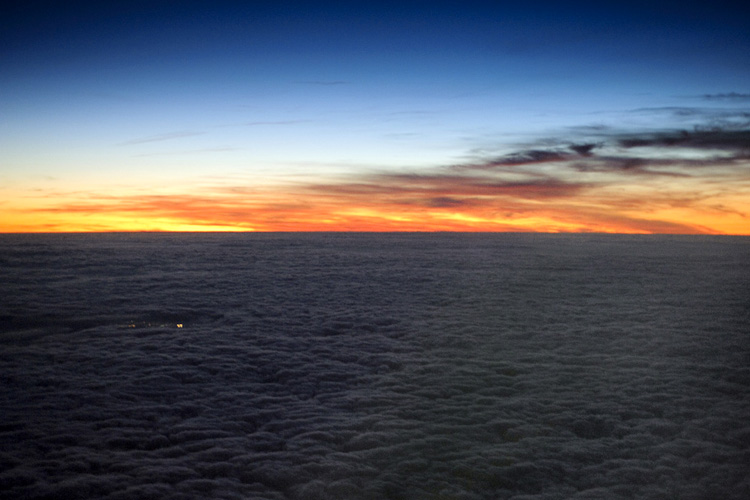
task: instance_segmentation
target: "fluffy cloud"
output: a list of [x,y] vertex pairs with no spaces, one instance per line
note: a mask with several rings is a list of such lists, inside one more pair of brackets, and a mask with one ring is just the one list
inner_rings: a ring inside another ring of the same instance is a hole
[[749,446],[747,345],[741,334],[746,326],[748,269],[744,239],[562,235],[121,235],[5,236],[0,254],[3,302],[0,306],[3,422],[0,426],[0,488],[6,498],[254,498],[265,499],[366,498],[664,498],[745,498],[750,491],[745,465]]

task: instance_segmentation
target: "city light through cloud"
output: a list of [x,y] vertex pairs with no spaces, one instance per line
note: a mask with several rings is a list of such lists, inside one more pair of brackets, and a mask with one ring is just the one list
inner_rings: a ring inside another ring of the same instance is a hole
[[349,6],[295,2],[269,7],[190,3],[181,6],[108,4],[89,9],[66,4],[18,5],[4,12],[0,74],[0,232],[160,231],[498,231],[750,234],[750,36],[738,12],[690,5],[673,10],[654,5],[509,7],[477,3],[455,3]]

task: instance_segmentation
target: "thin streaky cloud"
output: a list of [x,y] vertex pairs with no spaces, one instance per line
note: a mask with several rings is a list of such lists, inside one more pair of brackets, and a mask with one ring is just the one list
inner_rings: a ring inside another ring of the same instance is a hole
[[728,92],[730,93],[704,94],[699,96],[705,100],[717,101],[715,100],[724,101],[750,101],[750,93]]
[[308,123],[313,120],[279,120],[277,121],[254,121],[244,122],[239,125],[246,126],[275,126],[290,125],[294,125],[302,123]]
[[[632,109],[626,112],[631,114],[661,116],[667,116],[684,123],[692,123],[696,126],[700,126],[744,128],[750,126],[750,109],[737,107],[733,109],[714,107],[678,106],[663,106],[661,107],[647,107]],[[733,103],[738,104],[742,99],[736,98]]]
[[472,165],[473,169],[485,168],[489,169],[497,167],[510,167],[553,162],[567,159],[572,155],[555,150],[533,149],[531,150],[521,151],[509,154],[502,157],[491,159],[481,164],[476,164]]
[[717,111],[712,109],[689,106],[662,106],[658,107],[642,107],[629,110],[629,113],[636,114],[670,114],[679,117],[686,117],[703,116],[707,114],[715,113]]
[[205,132],[199,131],[186,131],[178,131],[155,135],[137,138],[122,142],[117,145],[124,146],[135,145],[144,143],[157,142],[189,137],[205,134]]
[[176,155],[195,154],[216,153],[237,151],[243,148],[231,147],[218,147],[216,148],[205,148],[188,150],[184,150],[164,152],[152,153],[148,153],[133,155],[133,157],[144,157],[165,156]]
[[433,110],[404,110],[402,111],[396,111],[387,113],[387,116],[423,116],[436,115],[440,112]]
[[297,84],[307,85],[330,86],[346,85],[352,83],[344,80],[303,80],[293,82]]
[[519,181],[507,181],[490,178],[450,175],[438,173],[431,175],[401,174],[385,174],[374,176],[354,182],[346,183],[309,185],[308,189],[319,192],[349,196],[396,196],[408,199],[412,197],[447,198],[458,196],[508,197],[526,199],[536,198],[541,199],[565,197],[573,195],[586,187],[585,183],[566,182],[560,179],[549,178],[543,179],[531,179]]
[[242,127],[261,127],[268,126],[272,127],[302,124],[313,122],[313,120],[307,119],[291,119],[289,120],[262,120],[227,123],[216,125],[213,128]]

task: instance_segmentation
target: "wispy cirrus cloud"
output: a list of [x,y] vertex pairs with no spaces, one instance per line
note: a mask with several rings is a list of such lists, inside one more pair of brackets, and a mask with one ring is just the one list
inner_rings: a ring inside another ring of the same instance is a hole
[[344,80],[300,80],[293,83],[305,85],[330,86],[334,86],[345,85],[352,83]]
[[184,131],[177,131],[154,135],[135,138],[119,143],[118,146],[128,146],[146,143],[166,141],[176,139],[200,135],[204,134],[206,132],[186,130]]
[[750,127],[750,108],[739,108],[741,98],[732,99],[726,98],[734,106],[730,108],[725,106],[670,106],[637,108],[630,110],[628,114],[660,119],[667,119],[682,124],[683,128],[687,127],[722,129],[745,129]]
[[203,154],[207,154],[229,152],[237,151],[241,149],[236,147],[228,146],[222,147],[204,148],[194,149],[173,151],[150,153],[148,153],[133,155],[133,157],[143,157],[166,156],[180,155]]
[[504,180],[498,178],[456,175],[440,172],[417,174],[401,174],[385,173],[359,177],[355,181],[310,185],[305,188],[313,192],[351,196],[382,196],[399,197],[400,202],[408,205],[421,204],[421,200],[451,199],[453,205],[458,205],[457,197],[483,197],[487,198],[508,197],[523,199],[538,199],[555,198],[571,196],[585,187],[584,183],[569,182],[553,178],[531,178],[524,180]]
[[246,126],[275,126],[294,125],[302,123],[308,123],[312,120],[305,120],[297,119],[295,120],[287,120],[265,121],[252,121],[241,123],[241,125]]
[[729,92],[727,93],[705,94],[701,95],[701,98],[711,101],[750,101],[750,93]]

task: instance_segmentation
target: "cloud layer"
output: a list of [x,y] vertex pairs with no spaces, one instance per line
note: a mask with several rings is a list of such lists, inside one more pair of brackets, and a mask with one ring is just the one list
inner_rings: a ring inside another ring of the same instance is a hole
[[0,326],[3,419],[0,425],[0,498],[255,498],[260,499],[511,498],[532,500],[574,498],[746,498],[750,491],[746,470],[750,441],[746,324],[749,275],[745,238],[540,235],[3,235],[2,239]]

